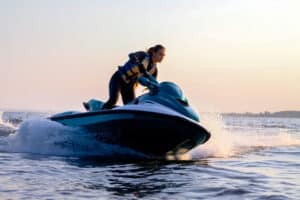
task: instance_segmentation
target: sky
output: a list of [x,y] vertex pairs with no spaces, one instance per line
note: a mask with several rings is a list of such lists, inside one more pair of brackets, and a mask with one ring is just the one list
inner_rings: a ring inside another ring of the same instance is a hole
[[158,80],[175,82],[181,87],[192,105],[200,112],[256,112],[288,110],[300,110],[300,2],[296,0],[209,0],[146,0],[142,1],[134,0],[29,0],[0,0],[0,109],[51,111],[82,109],[82,102],[92,98],[106,100],[108,96],[108,83],[112,74],[128,59],[128,53],[146,49],[156,44],[163,44],[166,48],[166,58],[158,66],[159,71]]

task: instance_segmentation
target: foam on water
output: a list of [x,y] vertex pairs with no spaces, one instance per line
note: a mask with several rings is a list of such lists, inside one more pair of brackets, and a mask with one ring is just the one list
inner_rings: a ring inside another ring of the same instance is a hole
[[3,114],[3,111],[0,111],[0,124],[4,123],[3,122],[2,118]]
[[[25,120],[18,128],[2,120],[2,112],[0,112],[0,132],[4,130],[8,137],[0,137],[0,151],[11,152],[22,152],[44,154],[50,155],[79,156],[105,156],[123,155],[142,156],[142,155],[130,149],[101,142],[95,139],[93,135],[78,128],[70,128],[44,118],[38,118]],[[233,124],[231,128],[227,126],[220,114],[206,114],[201,116],[203,125],[211,132],[211,138],[207,143],[196,148],[187,154],[174,158],[184,160],[195,160],[210,157],[228,157],[242,154],[264,148],[296,145],[300,145],[300,140],[298,136],[284,129],[276,128],[261,128],[261,125],[248,127],[243,126],[243,129],[234,129],[240,124]],[[258,123],[266,126],[263,122]]]
[[92,134],[78,128],[67,127],[47,119],[39,118],[41,119],[33,119],[25,120],[20,126],[20,127],[16,133],[0,139],[0,151],[11,152],[22,152],[52,155],[75,156],[105,156],[123,155],[142,156],[142,155],[130,149],[121,147],[116,145],[107,144],[96,140]]
[[200,146],[189,152],[189,157],[194,160],[195,160],[207,157],[228,157],[237,155],[253,151],[264,148],[272,147],[289,146],[300,146],[300,140],[295,133],[294,135],[286,130],[276,129],[274,132],[274,129],[268,132],[268,129],[264,129],[262,130],[258,127],[246,130],[240,131],[232,131],[226,126],[220,114],[207,114],[202,117],[202,122],[207,129],[211,132],[211,137],[209,141],[205,144]]
[[0,111],[0,125],[8,127],[14,128],[14,125],[8,122],[3,121],[3,111]]
[[0,111],[0,136],[6,136],[16,131],[16,129],[12,124],[8,122],[4,122],[3,119],[3,113],[4,112]]

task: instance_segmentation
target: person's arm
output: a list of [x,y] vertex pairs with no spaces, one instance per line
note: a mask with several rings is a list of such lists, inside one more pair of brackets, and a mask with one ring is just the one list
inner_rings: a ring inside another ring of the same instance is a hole
[[[149,79],[149,77],[147,78],[144,76],[142,76],[138,78],[138,82],[142,85],[146,87],[150,90],[150,94],[153,95],[157,93],[158,92],[159,84],[150,74],[150,77],[152,77],[152,79]],[[154,79],[154,81],[152,80]]]
[[144,77],[150,81],[151,82],[157,85],[159,84],[157,80],[156,81],[156,77],[153,76],[153,75],[146,71]]
[[155,71],[152,75],[156,80],[157,78],[158,71],[156,66],[155,68]]

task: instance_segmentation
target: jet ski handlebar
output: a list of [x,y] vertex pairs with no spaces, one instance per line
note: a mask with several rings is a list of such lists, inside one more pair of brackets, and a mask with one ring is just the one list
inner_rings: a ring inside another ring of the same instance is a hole
[[153,76],[149,75],[148,77],[144,77],[144,76],[138,78],[139,83],[144,86],[146,87],[151,91],[149,92],[153,94],[157,93],[159,85],[159,83]]

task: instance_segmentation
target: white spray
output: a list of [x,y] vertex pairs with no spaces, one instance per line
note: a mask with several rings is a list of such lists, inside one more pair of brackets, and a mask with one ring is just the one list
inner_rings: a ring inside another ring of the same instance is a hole
[[15,132],[16,130],[17,129],[13,126],[14,125],[8,122],[4,122],[3,119],[3,113],[4,112],[0,111],[0,136],[6,136],[10,134]]
[[17,132],[6,137],[0,139],[0,151],[11,152],[34,153],[39,154],[71,156],[105,156],[124,155],[143,156],[138,153],[126,148],[101,142],[95,139],[94,135],[78,128],[67,127],[47,119],[39,118],[41,119],[33,119],[25,120],[20,126]]
[[202,116],[202,123],[211,133],[211,137],[209,141],[205,144],[197,147],[189,153],[189,157],[194,160],[209,157],[229,157],[257,150],[258,149],[271,147],[288,146],[300,145],[300,139],[294,134],[289,133],[283,130],[279,130],[275,133],[270,133],[265,129],[261,130],[265,132],[259,132],[254,127],[254,131],[231,131],[226,125],[220,114],[206,114]]

